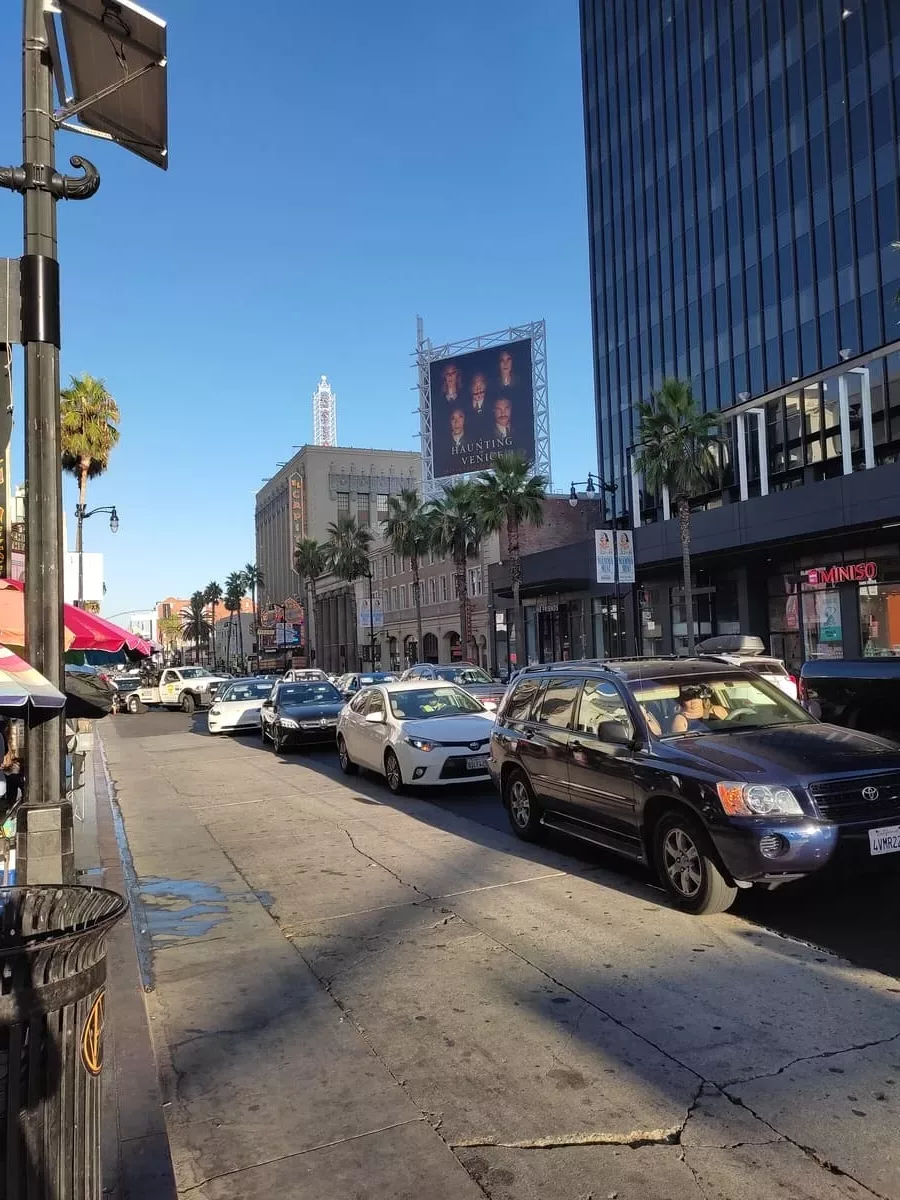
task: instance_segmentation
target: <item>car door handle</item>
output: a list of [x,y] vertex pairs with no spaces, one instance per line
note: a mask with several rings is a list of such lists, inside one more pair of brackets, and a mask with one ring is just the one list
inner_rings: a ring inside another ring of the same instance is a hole
[[523,732],[524,738],[530,741],[534,739],[536,731],[532,729],[528,729]]
[[574,750],[584,750],[585,748],[584,744],[575,738],[570,744],[570,748]]

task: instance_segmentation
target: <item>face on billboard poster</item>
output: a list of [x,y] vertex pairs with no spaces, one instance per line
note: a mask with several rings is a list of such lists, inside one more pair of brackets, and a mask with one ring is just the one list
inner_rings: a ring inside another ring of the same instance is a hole
[[439,478],[489,469],[494,457],[517,450],[532,462],[535,452],[531,338],[431,362],[430,373],[434,477]]

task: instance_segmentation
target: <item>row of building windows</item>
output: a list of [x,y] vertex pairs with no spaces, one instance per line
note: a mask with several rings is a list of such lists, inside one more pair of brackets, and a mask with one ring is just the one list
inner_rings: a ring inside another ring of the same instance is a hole
[[[447,601],[455,596],[455,589],[453,577],[448,575],[439,575],[419,582],[420,594],[420,603],[424,607]],[[384,611],[400,611],[414,607],[415,585],[411,583],[383,589],[383,593],[373,593],[376,600],[382,599]],[[470,597],[479,597],[483,595],[483,579],[481,566],[469,568],[467,577],[468,593]]]
[[[354,493],[338,491],[335,495],[337,512],[354,515],[359,525],[363,527],[369,527],[372,523],[372,493]],[[382,525],[388,520],[388,495],[379,493],[374,495],[375,507],[374,519],[377,524]],[[351,505],[351,498],[355,504],[355,512]]]

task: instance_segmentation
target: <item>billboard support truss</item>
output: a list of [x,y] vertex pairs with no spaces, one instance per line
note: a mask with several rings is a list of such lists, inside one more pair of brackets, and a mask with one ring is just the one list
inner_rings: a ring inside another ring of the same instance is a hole
[[[491,348],[526,339],[531,339],[532,383],[535,451],[533,471],[546,477],[548,492],[552,487],[551,474],[549,415],[546,348],[546,325],[544,320],[521,325],[434,347],[425,335],[423,320],[418,316],[416,360],[418,375],[419,406],[424,499],[432,499],[441,495],[448,479],[434,476],[434,437],[430,372],[430,366],[435,361],[453,358],[472,351]],[[458,480],[467,476],[458,475],[451,478]]]

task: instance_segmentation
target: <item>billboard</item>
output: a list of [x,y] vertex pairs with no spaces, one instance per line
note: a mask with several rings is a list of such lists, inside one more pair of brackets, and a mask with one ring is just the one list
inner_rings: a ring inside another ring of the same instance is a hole
[[526,337],[493,346],[433,360],[428,364],[431,408],[433,478],[444,478],[487,469],[498,454],[519,451],[532,463],[535,458],[535,402],[533,382],[532,337]]

